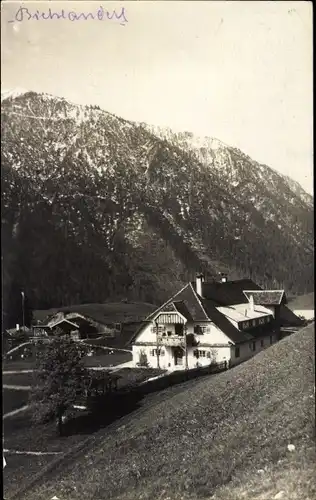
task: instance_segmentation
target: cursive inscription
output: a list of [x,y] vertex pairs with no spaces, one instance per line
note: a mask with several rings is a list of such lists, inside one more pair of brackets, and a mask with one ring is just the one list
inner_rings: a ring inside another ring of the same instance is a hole
[[117,22],[124,27],[127,23],[126,12],[124,7],[118,12],[114,9],[110,11],[105,9],[101,6],[94,12],[82,12],[68,11],[65,9],[58,11],[54,11],[50,8],[44,11],[34,10],[33,11],[29,8],[20,6],[15,14],[14,19],[8,21],[9,23],[29,21],[34,20],[38,21],[43,20],[68,20],[72,22],[77,21],[97,20],[98,21],[110,21]]

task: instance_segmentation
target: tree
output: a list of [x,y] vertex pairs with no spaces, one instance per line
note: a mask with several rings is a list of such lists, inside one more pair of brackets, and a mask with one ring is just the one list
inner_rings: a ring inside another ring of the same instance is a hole
[[52,420],[53,418],[57,419],[59,435],[63,434],[63,422],[66,412],[72,410],[73,406],[81,397],[86,395],[86,390],[90,381],[89,371],[84,366],[83,361],[83,357],[86,353],[85,349],[80,345],[71,339],[64,337],[57,337],[45,344],[45,348],[40,350],[38,357],[38,364],[31,396],[31,400],[34,404],[34,419],[39,422]]

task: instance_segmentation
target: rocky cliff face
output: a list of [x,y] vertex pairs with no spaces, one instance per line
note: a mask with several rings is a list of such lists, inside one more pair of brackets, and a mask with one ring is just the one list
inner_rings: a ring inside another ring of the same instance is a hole
[[29,92],[6,96],[2,101],[2,215],[4,286],[5,298],[18,287],[24,287],[34,306],[43,308],[124,297],[159,303],[200,269],[212,276],[225,269],[232,278],[248,276],[268,286],[285,286],[290,292],[303,293],[313,289],[313,200],[298,184],[215,139],[196,137],[188,132],[177,134],[169,130],[127,121],[92,106],[79,106],[57,97]]

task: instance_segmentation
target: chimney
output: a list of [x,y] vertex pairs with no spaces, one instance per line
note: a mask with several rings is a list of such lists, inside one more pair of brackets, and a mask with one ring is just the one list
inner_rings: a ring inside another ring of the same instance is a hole
[[251,293],[249,300],[250,310],[253,311],[254,311],[254,301],[253,296]]
[[196,290],[197,294],[201,297],[203,296],[202,288],[202,284],[204,281],[204,275],[200,273],[196,275]]

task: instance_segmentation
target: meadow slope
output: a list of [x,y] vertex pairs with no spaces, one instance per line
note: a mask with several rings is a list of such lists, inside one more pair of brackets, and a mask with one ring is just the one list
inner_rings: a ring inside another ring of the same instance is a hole
[[[48,475],[23,497],[38,500],[51,498],[55,495],[64,500],[91,499],[150,500],[175,500],[207,498],[223,499],[269,500],[282,491],[280,498],[309,500],[316,497],[315,481],[313,477],[315,456],[314,445],[314,323],[263,351],[247,362],[226,372],[189,383],[184,390],[178,392],[173,388],[174,393],[172,397],[155,404],[144,413],[101,438],[92,448],[83,450],[76,461],[63,464],[59,469]],[[295,452],[287,451],[289,443],[295,446]],[[153,402],[163,395],[159,393],[153,396]]]

